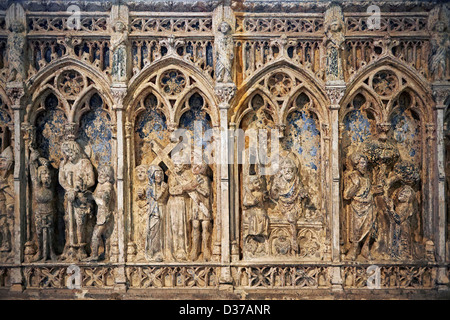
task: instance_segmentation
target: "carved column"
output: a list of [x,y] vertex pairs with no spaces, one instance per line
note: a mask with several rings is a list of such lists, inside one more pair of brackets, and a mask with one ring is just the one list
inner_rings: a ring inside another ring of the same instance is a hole
[[[220,102],[219,106],[220,114],[220,145],[217,151],[220,171],[220,202],[218,206],[220,208],[221,230],[221,260],[222,264],[229,264],[231,256],[230,245],[230,203],[229,188],[230,184],[229,173],[229,163],[230,163],[228,146],[229,148],[228,111],[230,107],[230,102],[236,92],[236,86],[232,83],[227,83],[225,84],[216,84],[215,90]],[[230,267],[223,267],[221,273],[221,283],[232,283]]]
[[133,238],[134,234],[134,224],[132,210],[132,203],[131,199],[132,195],[131,190],[131,177],[133,173],[131,162],[132,162],[131,138],[133,126],[131,122],[127,121],[125,124],[125,130],[126,152],[126,170],[128,178],[126,182],[126,188],[127,210],[125,227],[126,233],[125,237],[127,242],[127,256],[126,261],[134,261],[136,254],[136,245]]
[[[8,36],[8,55],[9,73],[7,79],[6,91],[12,103],[11,109],[13,110],[14,128],[13,140],[14,166],[13,178],[14,182],[13,194],[15,198],[14,201],[13,234],[11,236],[13,260],[14,265],[19,265],[23,262],[24,254],[24,244],[26,240],[26,190],[24,141],[21,126],[25,105],[24,97],[26,92],[26,88],[24,84],[26,77],[26,16],[23,7],[19,4],[11,4],[6,13],[6,26],[11,31]],[[21,291],[24,285],[21,270],[20,268],[13,268],[11,272],[11,291]]]
[[230,185],[229,172],[228,125],[228,111],[230,107],[230,102],[236,92],[236,86],[234,83],[233,65],[234,59],[234,43],[233,36],[235,24],[235,17],[229,3],[225,2],[223,5],[219,5],[215,10],[213,16],[213,21],[215,52],[215,72],[216,80],[215,91],[219,101],[220,125],[220,143],[218,147],[216,160],[219,164],[217,166],[220,176],[219,178],[220,184],[218,199],[218,214],[220,217],[220,231],[218,235],[221,239],[221,262],[223,266],[221,270],[220,279],[220,283],[229,285],[232,283],[231,270],[229,264],[231,260],[230,239],[230,198],[229,189]]
[[[111,91],[114,98],[114,105],[113,107],[116,113],[117,129],[117,164],[116,166],[117,170],[116,174],[117,200],[116,208],[117,208],[116,230],[118,250],[117,262],[124,265],[126,257],[126,249],[125,245],[126,241],[125,230],[125,213],[124,206],[125,190],[124,186],[125,166],[124,150],[126,145],[124,144],[125,138],[124,133],[123,108],[124,110],[123,100],[127,92],[126,85],[121,85],[115,84],[111,87]],[[115,280],[117,286],[121,287],[125,287],[126,281],[124,268],[119,267],[117,276]]]
[[[339,241],[340,221],[340,175],[339,152],[339,116],[340,102],[345,92],[346,88],[345,83],[341,83],[339,84],[327,84],[326,88],[328,96],[330,100],[331,122],[331,157],[330,161],[331,167],[331,197],[332,201],[331,214],[331,254],[332,262],[340,262],[340,246]],[[342,281],[339,267],[332,267],[332,275],[331,280],[333,287],[339,289],[342,285]]]
[[[24,261],[29,263],[36,252],[34,244],[32,240],[32,229],[33,225],[32,216],[32,193],[31,186],[27,183],[26,190],[26,241],[24,245]],[[23,135],[25,152],[24,155],[25,172],[24,175],[26,181],[29,181],[29,149],[35,142],[35,127],[27,122],[23,122],[21,126],[22,131]]]
[[111,91],[114,101],[114,109],[116,113],[117,143],[117,158],[116,173],[117,201],[116,208],[117,212],[116,225],[115,224],[117,239],[118,253],[117,262],[119,265],[116,271],[115,286],[115,290],[126,290],[126,279],[125,270],[126,254],[127,250],[126,245],[126,235],[125,200],[125,195],[124,178],[126,173],[125,156],[125,146],[124,123],[123,113],[124,107],[124,99],[127,93],[127,87],[128,79],[131,73],[131,60],[130,47],[128,38],[129,26],[129,10],[126,5],[116,4],[111,7],[111,24],[114,32],[111,37],[112,65],[112,80]]
[[[15,197],[14,206],[14,223],[12,239],[12,251],[14,255],[13,261],[14,265],[20,265],[23,260],[23,246],[26,240],[26,182],[24,178],[25,166],[24,141],[21,132],[21,121],[25,107],[23,99],[25,93],[25,89],[22,83],[8,83],[7,90],[8,95],[13,103],[12,108],[14,112],[14,143],[13,147],[14,157],[14,193]],[[23,288],[23,280],[20,268],[13,268],[11,275],[11,291],[21,291]]]
[[446,285],[450,282],[447,276],[447,267],[444,265],[447,259],[446,254],[446,239],[447,225],[448,221],[446,221],[446,200],[445,179],[445,174],[444,131],[445,111],[446,107],[445,103],[450,92],[450,84],[440,85],[435,84],[433,87],[433,93],[436,104],[436,142],[437,172],[434,176],[438,176],[437,183],[437,210],[436,236],[434,240],[436,244],[436,254],[437,262],[444,266],[438,268],[437,285]]

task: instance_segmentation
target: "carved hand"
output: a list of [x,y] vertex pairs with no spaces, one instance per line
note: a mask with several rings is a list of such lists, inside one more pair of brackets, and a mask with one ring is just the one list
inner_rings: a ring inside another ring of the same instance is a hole
[[76,191],[72,189],[70,190],[68,190],[67,193],[67,197],[70,202],[73,202],[75,200],[76,196]]

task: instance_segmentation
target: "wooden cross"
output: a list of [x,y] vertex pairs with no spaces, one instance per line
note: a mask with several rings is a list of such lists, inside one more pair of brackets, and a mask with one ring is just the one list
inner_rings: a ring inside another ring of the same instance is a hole
[[[169,156],[169,155],[178,143],[170,143],[163,149],[161,145],[157,141],[152,139],[150,142],[150,146],[151,148],[157,156],[152,162],[151,165],[159,165],[160,161],[164,163],[175,179],[180,185],[186,181],[181,181],[180,176],[175,173],[173,160]],[[206,207],[200,200],[197,193],[194,191],[190,191],[192,192],[187,192],[191,198],[199,207],[202,212],[207,216],[209,216],[209,211]],[[195,178],[191,171],[187,170],[185,171],[188,175],[189,182],[195,179]]]

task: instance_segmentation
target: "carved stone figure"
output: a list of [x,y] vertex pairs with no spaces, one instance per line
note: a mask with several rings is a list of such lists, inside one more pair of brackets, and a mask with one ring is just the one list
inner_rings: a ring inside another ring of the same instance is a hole
[[430,52],[428,60],[428,68],[432,81],[446,81],[448,57],[450,46],[450,40],[448,35],[449,21],[449,10],[444,6],[437,6],[431,10],[428,17],[428,26],[431,34],[430,45]]
[[230,33],[231,29],[230,25],[224,21],[219,25],[219,35],[217,36],[216,53],[216,82],[221,83],[233,83],[232,68],[234,56],[234,44],[232,36]]
[[158,166],[150,166],[148,170],[148,187],[146,192],[148,205],[148,212],[146,226],[146,236],[145,251],[147,260],[153,260],[159,262],[163,260],[163,228],[166,217],[166,204],[168,196],[168,185],[164,181],[164,171]]
[[10,82],[20,82],[25,80],[26,76],[26,72],[25,65],[26,67],[25,54],[26,38],[24,25],[18,21],[12,21],[11,28],[12,32],[8,37],[8,52],[9,74],[7,81]]
[[244,188],[243,205],[244,223],[248,224],[248,230],[244,238],[244,243],[248,244],[254,241],[262,243],[264,247],[269,236],[269,218],[266,209],[265,200],[267,197],[267,193],[263,189],[263,182],[260,176],[254,175],[249,175]]
[[117,82],[121,82],[126,81],[127,75],[127,52],[128,32],[125,25],[122,21],[117,21],[115,25],[115,32],[111,38],[111,52],[113,52],[112,72],[112,76],[113,80]]
[[270,190],[270,197],[275,201],[277,201],[277,207],[280,213],[282,213],[286,218],[290,225],[291,231],[291,246],[292,250],[296,255],[299,251],[299,247],[297,239],[297,221],[302,216],[304,211],[303,205],[304,200],[309,196],[303,188],[300,178],[299,170],[294,160],[289,157],[285,157],[281,162],[279,172],[275,177]]
[[76,141],[69,140],[64,142],[61,146],[62,153],[64,157],[60,164],[59,171],[59,183],[66,192],[65,203],[66,222],[68,227],[68,233],[66,236],[66,247],[63,255],[63,259],[84,259],[88,256],[85,251],[85,225],[88,215],[91,215],[92,207],[92,194],[89,188],[93,187],[95,182],[93,167],[89,159],[85,158],[79,145]]
[[277,137],[272,137],[270,130],[275,128],[275,124],[267,115],[263,107],[260,107],[255,113],[255,118],[249,125],[246,131],[246,135],[249,137],[248,156],[247,155],[248,164],[245,169],[245,172],[250,175],[265,175],[270,173],[268,171],[271,164],[271,155],[268,149],[268,142],[272,139],[277,139]]
[[187,173],[188,165],[179,163],[174,165],[174,171],[169,175],[168,182],[169,194],[170,196],[167,205],[166,239],[166,252],[165,256],[172,260],[183,261],[187,260],[188,256],[187,257],[189,246],[188,221],[188,215],[190,207],[190,199],[186,191],[192,189],[191,182]]
[[384,205],[382,194],[388,192],[389,186],[388,179],[393,170],[394,165],[398,160],[400,156],[399,150],[393,142],[389,140],[387,134],[390,128],[390,123],[382,123],[377,125],[378,135],[374,138],[367,139],[361,147],[361,153],[367,157],[368,162],[372,168],[372,184],[378,186],[382,186],[384,192],[374,194],[374,198],[377,212],[377,230],[376,241],[372,253],[383,259],[388,259],[389,229],[390,221],[388,213]]
[[376,188],[372,186],[371,178],[367,169],[368,164],[367,157],[359,153],[355,153],[350,156],[350,160],[352,167],[344,176],[344,186],[343,197],[350,202],[347,208],[347,217],[349,232],[350,249],[347,253],[347,258],[354,260],[360,255],[366,259],[370,259],[370,243],[373,237],[376,218],[376,211],[374,199],[374,192]]
[[5,262],[11,258],[10,254],[12,249],[13,223],[14,223],[14,198],[13,173],[14,155],[11,147],[9,146],[0,154],[0,259]]
[[112,167],[108,165],[104,165],[98,168],[98,184],[93,194],[93,198],[97,205],[97,211],[96,222],[91,241],[91,253],[87,261],[95,261],[99,260],[99,248],[101,244],[100,242],[103,241],[104,253],[105,259],[108,255],[107,250],[106,240],[108,225],[113,214],[114,194],[114,189],[113,185],[114,179],[114,171]]
[[415,192],[410,185],[404,185],[395,192],[393,199],[388,198],[387,205],[391,219],[390,232],[390,254],[393,259],[406,260],[411,260],[413,257],[414,226],[417,226],[417,222],[418,206]]
[[345,48],[345,41],[343,17],[342,10],[338,6],[334,6],[327,11],[325,19],[326,31],[326,35],[323,41],[324,46],[326,49],[326,64],[325,75],[327,81],[340,81],[344,80],[343,63],[343,55]]
[[45,261],[49,259],[54,260],[57,258],[53,247],[54,235],[55,203],[55,193],[52,178],[52,173],[50,168],[50,164],[47,159],[39,157],[39,152],[30,147],[30,173],[33,186],[33,197],[35,204],[34,213],[35,211],[35,225],[38,244],[38,250],[36,255],[33,260],[38,261],[42,260]]
[[211,181],[207,174],[207,165],[203,163],[192,165],[193,180],[185,190],[191,195],[192,201],[191,200],[192,206],[191,210],[192,216],[192,245],[189,257],[191,261],[196,261],[201,252],[203,255],[203,260],[208,261],[211,259],[210,243],[212,222],[212,210],[211,206],[212,198]]
[[134,210],[134,226],[135,230],[134,237],[136,248],[137,253],[136,258],[137,261],[141,261],[145,259],[145,250],[146,228],[148,209],[147,210],[148,203],[147,198],[146,191],[148,184],[148,176],[147,174],[148,166],[144,165],[139,165],[135,170],[136,177],[135,181]]

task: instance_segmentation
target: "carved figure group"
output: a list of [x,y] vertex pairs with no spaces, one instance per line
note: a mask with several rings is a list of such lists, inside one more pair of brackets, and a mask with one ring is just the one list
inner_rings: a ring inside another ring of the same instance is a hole
[[135,235],[138,249],[137,261],[196,261],[200,259],[207,261],[212,259],[211,236],[213,221],[211,180],[208,174],[208,166],[204,163],[190,165],[176,162],[170,164],[170,172],[165,183],[165,171],[158,165],[149,165],[147,173],[147,179],[141,176],[145,166],[141,165],[137,167],[138,173],[136,177],[146,184],[138,183],[135,189],[136,194],[135,201],[141,217],[135,224],[142,224],[136,227]]
[[[289,226],[289,238],[283,235],[275,239],[274,246],[277,247],[276,252],[297,256],[300,251],[298,238],[299,234],[298,220],[304,216],[305,209],[305,205],[308,195],[302,184],[299,166],[293,158],[294,156],[290,154],[282,159],[279,165],[278,172],[266,183],[267,176],[264,177],[258,174],[251,173],[245,176],[243,198],[243,217],[246,231],[243,238],[244,244],[244,257],[251,258],[265,256],[269,255],[270,220],[267,209],[271,204],[275,203],[275,211],[282,216]],[[277,248],[281,245],[281,241],[283,248]]]
[[[33,207],[37,252],[31,261],[55,261],[57,257],[55,246],[55,235],[57,212],[55,203],[58,198],[56,190],[56,182],[63,188],[65,196],[64,202],[65,242],[64,250],[59,259],[66,261],[97,261],[102,259],[99,249],[103,246],[103,259],[113,258],[109,243],[112,234],[111,227],[114,222],[114,206],[115,202],[114,189],[114,169],[109,165],[100,165],[98,169],[98,180],[95,179],[94,167],[83,151],[80,145],[75,140],[65,140],[60,147],[63,159],[60,163],[58,175],[58,181],[54,180],[53,168],[49,160],[41,156],[38,150],[34,148],[34,143],[30,145],[29,167],[32,184]],[[90,256],[87,249],[90,244]],[[96,185],[95,191],[91,190]],[[93,224],[93,228],[88,227]]]
[[410,260],[419,255],[415,249],[422,242],[418,203],[414,187],[418,184],[420,177],[417,165],[401,160],[397,146],[387,139],[388,125],[379,125],[379,133],[376,139],[370,138],[361,146],[360,150],[349,155],[347,170],[344,175],[344,181],[343,199],[349,202],[345,205],[348,236],[344,251],[348,260],[371,260],[376,259],[387,260],[391,259],[400,260]]

